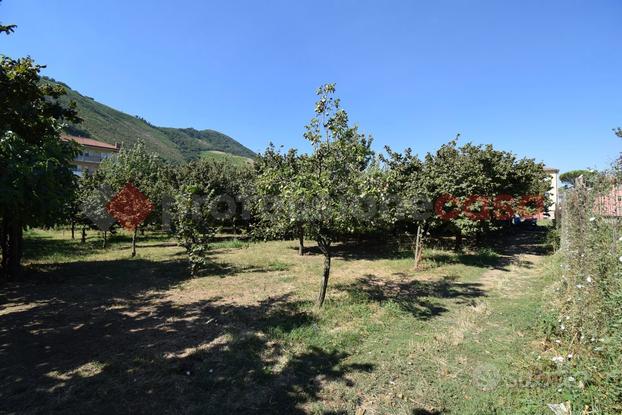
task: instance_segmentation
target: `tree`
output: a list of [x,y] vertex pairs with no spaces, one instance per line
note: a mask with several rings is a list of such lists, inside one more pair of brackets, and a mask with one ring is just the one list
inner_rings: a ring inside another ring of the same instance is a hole
[[174,202],[171,210],[175,232],[179,243],[186,251],[190,265],[191,274],[195,276],[201,268],[207,264],[207,253],[209,249],[209,244],[215,232],[212,211],[215,200],[215,192],[210,182],[202,179],[202,174],[189,174],[192,170],[183,169],[186,174],[177,175],[176,180]]
[[434,201],[437,215],[432,223],[436,226],[449,226],[456,235],[456,248],[461,248],[462,236],[473,236],[478,239],[485,234],[497,229],[503,221],[494,208],[495,198],[507,195],[512,197],[513,210],[530,195],[544,195],[549,188],[547,175],[542,164],[530,159],[517,159],[512,153],[495,150],[492,145],[478,146],[468,143],[458,148],[457,138],[439,148],[436,153],[426,155],[421,173],[422,185]]
[[281,196],[293,177],[298,176],[305,161],[305,155],[299,155],[295,149],[290,149],[286,154],[281,154],[271,143],[264,153],[259,156],[255,164],[256,179],[254,184],[255,214],[257,218],[256,235],[271,238],[288,236],[293,234],[297,235],[299,243],[299,255],[304,255],[304,225],[301,208],[293,203],[283,200]]
[[173,179],[173,187],[178,188],[185,183],[200,183],[202,187],[213,190],[214,203],[208,218],[212,227],[224,227],[231,226],[235,235],[240,227],[247,227],[251,219],[249,201],[247,195],[254,183],[254,171],[249,165],[236,165],[227,161],[214,160],[207,158],[192,161],[177,168]]
[[563,173],[559,176],[560,180],[565,188],[569,188],[574,187],[578,178],[582,176],[588,183],[592,180],[597,178],[598,174],[595,170],[589,170],[581,169],[579,170],[573,170]]
[[381,212],[386,228],[404,235],[410,240],[410,244],[414,259],[414,267],[416,270],[422,257],[425,236],[427,232],[428,220],[432,215],[432,208],[431,199],[422,184],[422,176],[423,164],[417,156],[412,154],[412,150],[408,147],[403,154],[394,151],[386,147],[387,157],[381,157],[385,167],[383,178],[382,193],[383,206]]
[[185,249],[189,259],[191,276],[196,276],[198,272],[207,262],[207,254],[209,247],[209,243],[216,230],[210,225],[208,218],[210,213],[213,192],[202,194],[200,185],[193,185],[189,183],[183,185],[176,194],[174,205],[175,231],[181,246]]
[[[29,226],[50,226],[62,221],[67,211],[67,200],[75,183],[75,178],[71,171],[71,163],[78,150],[74,144],[62,141],[59,136],[65,121],[79,122],[73,103],[68,107],[62,106],[57,99],[66,93],[63,87],[41,83],[40,72],[43,66],[35,64],[31,58],[12,59],[3,55],[0,59],[0,248],[2,255],[0,274],[4,278],[17,275],[21,265],[23,230]],[[0,32],[9,33],[13,31],[14,25],[0,26]]]
[[[371,139],[360,133],[357,127],[349,125],[348,115],[340,106],[340,100],[333,97],[335,90],[334,84],[326,84],[317,90],[318,100],[315,107],[315,116],[307,126],[304,136],[312,145],[312,153],[301,158],[298,165],[297,173],[289,178],[288,182],[281,186],[279,180],[272,181],[263,177],[267,174],[279,174],[270,169],[266,172],[260,172],[258,180],[279,183],[280,199],[275,205],[285,221],[288,212],[295,211],[299,214],[290,219],[291,223],[298,221],[302,224],[305,234],[316,241],[324,257],[324,269],[317,303],[320,307],[324,304],[331,268],[332,244],[338,239],[372,223],[375,219],[375,211],[365,209],[374,202],[369,202],[368,177],[365,173],[369,167],[373,154],[370,148]],[[285,170],[288,163],[282,163]],[[276,223],[279,228],[285,224]]]
[[[0,25],[0,34],[4,32],[7,36],[8,35],[14,32],[14,31],[17,26],[13,24],[5,25],[4,26],[1,22]],[[1,2],[3,0],[0,0],[0,4]]]
[[79,178],[75,191],[73,205],[75,215],[72,219],[73,223],[81,223],[81,243],[86,243],[86,232],[87,226],[92,225],[98,229],[102,235],[102,244],[105,249],[107,245],[107,236],[114,224],[115,220],[111,215],[107,208],[107,204],[113,193],[109,186],[105,184],[102,175],[96,171],[94,175],[86,174]]
[[[124,225],[132,231],[132,257],[136,256],[136,245],[139,227],[152,223],[158,223],[162,215],[163,204],[166,200],[166,196],[171,194],[168,175],[169,170],[164,160],[154,153],[147,152],[143,142],[139,140],[137,144],[129,148],[122,148],[117,156],[104,160],[101,164],[97,172],[100,183],[109,186],[113,193],[126,189],[132,190],[136,189],[148,199],[145,203],[151,203],[153,208],[150,214],[143,220],[131,220],[134,218],[128,218]],[[143,203],[139,198],[128,200],[127,205]]]

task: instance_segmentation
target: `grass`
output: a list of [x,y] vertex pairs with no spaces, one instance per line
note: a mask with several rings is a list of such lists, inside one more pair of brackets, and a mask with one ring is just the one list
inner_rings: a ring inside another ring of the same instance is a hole
[[546,407],[533,396],[555,398],[549,387],[535,396],[521,381],[533,378],[529,371],[539,332],[533,329],[540,319],[543,292],[552,282],[542,271],[549,264],[531,235],[515,239],[514,249],[501,253],[489,250],[457,254],[440,250],[426,250],[422,270],[414,272],[409,255],[371,246],[346,244],[337,246],[326,305],[320,312],[313,306],[323,262],[313,243],[308,243],[308,254],[299,258],[295,241],[252,243],[225,240],[213,244],[210,267],[200,278],[189,278],[182,250],[164,235],[148,235],[140,239],[137,258],[130,258],[129,235],[121,233],[112,237],[109,248],[103,250],[96,236],[83,245],[60,232],[35,230],[27,233],[27,273],[21,281],[9,284],[0,294],[0,400],[4,411],[25,413],[72,412],[202,413],[437,414],[546,413]]
[[253,163],[252,159],[247,157],[234,154],[227,153],[220,151],[204,151],[200,154],[202,158],[209,159],[217,161],[226,162],[236,166],[247,166]]

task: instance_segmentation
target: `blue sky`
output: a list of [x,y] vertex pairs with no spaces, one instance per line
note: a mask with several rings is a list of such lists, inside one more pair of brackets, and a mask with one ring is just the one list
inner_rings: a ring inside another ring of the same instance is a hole
[[302,136],[304,126],[313,115],[314,91],[322,82],[337,82],[337,92],[352,120],[374,137],[377,150],[387,145],[399,150],[409,146],[420,154],[432,151],[460,131],[463,142],[487,143],[565,170],[588,167],[606,168],[622,149],[622,142],[610,130],[622,124],[622,1],[522,1],[373,1],[355,0],[327,1],[190,1],[4,0],[0,5],[0,22],[19,24],[15,35],[0,38],[0,52],[13,57],[29,55],[49,67],[43,72],[102,102],[161,126],[211,128],[226,133],[256,151],[262,151],[268,142],[307,149]]

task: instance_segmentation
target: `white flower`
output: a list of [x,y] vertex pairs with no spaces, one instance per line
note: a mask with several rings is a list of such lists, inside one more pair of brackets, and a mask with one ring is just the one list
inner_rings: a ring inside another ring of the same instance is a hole
[[619,259],[620,262],[622,262],[622,256],[620,256]]
[[622,236],[620,237],[619,237],[618,241],[621,241],[622,243]]
[[590,217],[589,220],[591,222],[595,221],[596,218],[594,217]]
[[565,325],[562,323],[560,327],[560,328],[563,332],[565,329]]
[[576,288],[580,289],[584,287],[583,286],[582,284],[578,284],[577,283]]
[[588,283],[592,283],[592,279],[589,275],[586,279],[586,280]]
[[572,359],[573,358],[573,354],[571,353],[570,352],[567,356],[568,359]]
[[556,356],[551,359],[554,362],[560,364],[558,363],[563,363],[565,359],[561,356]]

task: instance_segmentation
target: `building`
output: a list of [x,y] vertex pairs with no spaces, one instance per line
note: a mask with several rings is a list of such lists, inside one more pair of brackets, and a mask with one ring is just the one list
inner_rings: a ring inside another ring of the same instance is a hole
[[78,143],[83,151],[74,159],[74,167],[73,171],[76,175],[81,176],[84,174],[90,174],[97,170],[98,167],[101,162],[119,152],[121,146],[118,143],[114,145],[88,138],[65,135],[61,138],[65,141],[72,141]]
[[558,185],[559,173],[559,169],[554,168],[545,166],[544,171],[549,175],[550,183],[550,190],[546,194],[548,197],[551,204],[548,209],[549,217],[552,219],[557,217],[559,202],[559,189]]
[[622,185],[619,185],[614,182],[609,192],[597,197],[595,201],[595,212],[603,216],[611,218],[618,218],[622,217]]

